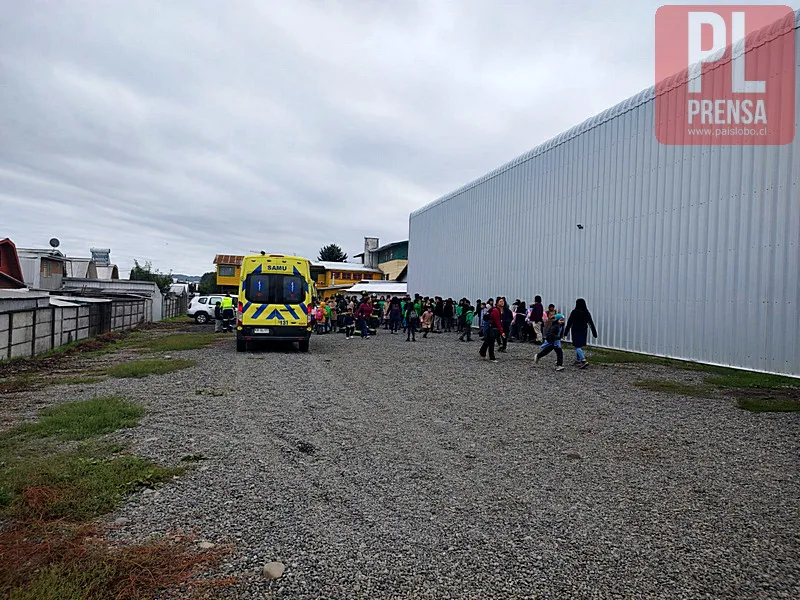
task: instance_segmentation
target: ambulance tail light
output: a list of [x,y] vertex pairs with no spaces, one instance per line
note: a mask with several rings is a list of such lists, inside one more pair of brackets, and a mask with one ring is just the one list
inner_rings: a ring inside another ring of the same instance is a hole
[[237,324],[238,326],[242,326],[243,311],[243,304],[241,301],[238,303],[237,312]]

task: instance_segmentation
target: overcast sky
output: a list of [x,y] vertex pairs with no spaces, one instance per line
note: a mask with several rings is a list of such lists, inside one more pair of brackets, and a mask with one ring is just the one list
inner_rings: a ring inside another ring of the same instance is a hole
[[54,235],[69,256],[88,255],[89,246],[108,247],[126,277],[135,257],[161,270],[193,274],[211,270],[215,253],[242,254],[262,249],[315,257],[322,244],[337,243],[351,256],[363,250],[363,236],[377,236],[384,243],[408,238],[408,213],[653,84],[654,15],[659,3],[639,0],[630,2],[367,0],[318,1],[220,0],[0,2],[0,238],[8,236],[20,247],[45,247]]

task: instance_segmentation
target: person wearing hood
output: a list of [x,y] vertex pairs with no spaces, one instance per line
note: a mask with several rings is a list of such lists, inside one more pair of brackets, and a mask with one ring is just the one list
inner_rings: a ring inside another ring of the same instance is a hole
[[564,315],[560,313],[556,313],[551,320],[548,321],[548,326],[545,341],[541,346],[539,351],[534,358],[534,364],[538,364],[541,358],[547,355],[554,349],[557,357],[557,362],[556,371],[563,371],[563,352],[561,346],[561,340],[564,330]]
[[594,338],[597,339],[597,331],[590,312],[589,311],[584,298],[577,299],[575,307],[569,316],[564,333],[565,338],[572,332],[572,343],[576,352],[576,359],[575,364],[581,368],[586,368],[588,364],[582,348],[586,345],[588,334],[588,329],[590,328]]

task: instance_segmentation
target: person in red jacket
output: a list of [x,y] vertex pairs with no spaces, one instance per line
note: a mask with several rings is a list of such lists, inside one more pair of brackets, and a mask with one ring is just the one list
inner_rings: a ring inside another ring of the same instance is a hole
[[497,362],[495,357],[494,348],[495,342],[504,335],[501,315],[505,307],[505,299],[498,297],[494,307],[485,314],[484,319],[488,321],[483,343],[479,351],[481,357],[486,359],[487,351],[491,362]]
[[360,320],[361,328],[361,336],[364,340],[369,338],[369,322],[373,312],[373,307],[370,301],[369,297],[365,297],[360,304],[356,313],[356,319]]

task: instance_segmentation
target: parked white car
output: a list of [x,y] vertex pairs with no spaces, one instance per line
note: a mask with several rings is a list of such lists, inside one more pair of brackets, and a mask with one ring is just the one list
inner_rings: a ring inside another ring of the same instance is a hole
[[[217,294],[215,295],[199,295],[191,299],[187,312],[187,315],[194,318],[198,324],[203,324],[213,320],[216,302],[221,302],[225,295],[223,294]],[[232,296],[234,303],[234,309],[238,300],[236,296]]]

